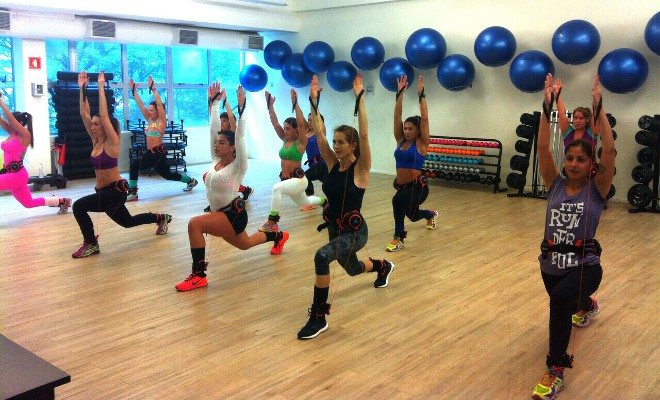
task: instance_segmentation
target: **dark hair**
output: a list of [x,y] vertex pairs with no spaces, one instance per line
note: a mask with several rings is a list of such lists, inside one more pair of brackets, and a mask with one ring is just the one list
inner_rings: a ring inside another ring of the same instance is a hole
[[218,135],[222,135],[226,136],[227,140],[230,144],[230,145],[234,145],[235,143],[235,132],[234,132],[230,130],[226,131],[220,131],[219,130]]
[[351,126],[345,125],[340,125],[334,129],[334,133],[343,133],[346,137],[346,138],[350,145],[352,143],[356,143],[357,145],[353,153],[357,159],[360,155],[360,147],[359,145],[360,141],[359,134],[356,129]]
[[228,113],[226,112],[222,112],[220,115],[221,120],[223,118],[228,119],[229,117],[228,118]]
[[594,157],[592,145],[588,142],[582,139],[575,139],[570,142],[565,148],[564,156],[565,155],[567,154],[569,149],[573,147],[581,147],[584,153],[593,161],[594,161]]
[[[119,121],[116,117],[112,116],[109,116],[110,121],[113,127],[120,140],[121,138],[121,126]],[[95,114],[90,117],[98,117],[100,120],[101,118],[99,114]]]
[[406,123],[411,123],[415,125],[419,135],[419,132],[421,128],[421,117],[416,115],[414,116],[409,117],[403,122]]
[[[150,101],[150,105],[153,105],[156,109],[157,111],[158,109],[158,103],[156,101],[152,101],[151,103]],[[162,104],[163,109],[165,112],[166,114],[166,111],[165,104]]]
[[12,114],[17,121],[29,131],[31,139],[30,143],[30,147],[34,148],[34,139],[32,121],[32,114],[25,112],[13,112]]
[[285,123],[289,124],[292,128],[297,129],[297,119],[293,117],[289,117],[284,120],[284,124]]
[[586,122],[586,127],[590,127],[591,125],[591,114],[592,114],[590,109],[586,107],[578,107],[573,110],[573,115],[576,111],[582,113],[585,118]]

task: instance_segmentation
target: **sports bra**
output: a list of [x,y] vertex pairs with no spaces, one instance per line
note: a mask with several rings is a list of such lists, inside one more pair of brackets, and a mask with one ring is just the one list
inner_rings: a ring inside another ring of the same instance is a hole
[[90,156],[90,160],[95,170],[105,170],[117,167],[118,165],[118,158],[111,157],[104,150],[97,156]]
[[145,135],[148,137],[161,137],[161,134],[158,128],[158,121],[151,121],[145,128]]
[[396,161],[396,168],[421,170],[425,160],[426,156],[419,154],[417,150],[416,141],[415,141],[405,150],[401,150],[401,146],[397,147],[394,152],[394,156]]
[[283,145],[279,152],[279,157],[283,160],[289,160],[296,161],[300,162],[302,159],[303,153],[298,151],[295,141],[291,146],[287,147]]

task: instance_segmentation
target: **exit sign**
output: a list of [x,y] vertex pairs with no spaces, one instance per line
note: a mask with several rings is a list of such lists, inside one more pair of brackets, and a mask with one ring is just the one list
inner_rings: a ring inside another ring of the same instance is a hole
[[28,59],[29,69],[40,70],[41,68],[41,57],[28,57]]

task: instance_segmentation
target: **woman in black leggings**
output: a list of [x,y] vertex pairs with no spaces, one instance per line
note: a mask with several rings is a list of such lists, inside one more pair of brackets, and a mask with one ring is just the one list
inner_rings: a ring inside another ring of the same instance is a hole
[[78,83],[80,87],[80,113],[86,129],[92,140],[93,148],[90,159],[95,170],[96,176],[96,193],[79,199],[73,204],[73,213],[80,227],[84,240],[83,245],[71,256],[75,258],[87,257],[99,253],[99,245],[94,231],[93,224],[88,212],[104,212],[114,221],[122,227],[128,228],[144,224],[154,223],[158,224],[156,234],[161,235],[165,234],[172,217],[168,214],[143,213],[132,217],[125,206],[128,187],[126,180],[121,178],[118,167],[118,159],[120,151],[120,131],[117,119],[109,116],[105,94],[105,77],[103,71],[98,74],[99,115],[91,116],[89,103],[86,97],[86,88],[89,82],[88,74],[84,71],[78,75]]

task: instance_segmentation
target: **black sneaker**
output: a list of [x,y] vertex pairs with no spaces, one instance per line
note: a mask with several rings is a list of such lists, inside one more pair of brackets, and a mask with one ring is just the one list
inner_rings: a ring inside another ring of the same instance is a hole
[[387,260],[383,260],[384,265],[382,270],[378,271],[378,275],[374,283],[374,287],[378,288],[382,288],[388,286],[390,276],[395,267],[395,264]]
[[204,212],[211,212],[211,208],[210,205],[208,206],[204,209]]
[[253,190],[251,187],[247,186],[246,186],[245,190],[241,191],[242,196],[243,200],[245,200],[247,201],[250,196],[253,192]]
[[323,304],[322,306],[316,307],[312,306],[312,308],[308,309],[309,319],[305,326],[298,332],[298,339],[303,340],[312,339],[328,329],[328,324],[324,315],[329,314],[330,304]]

